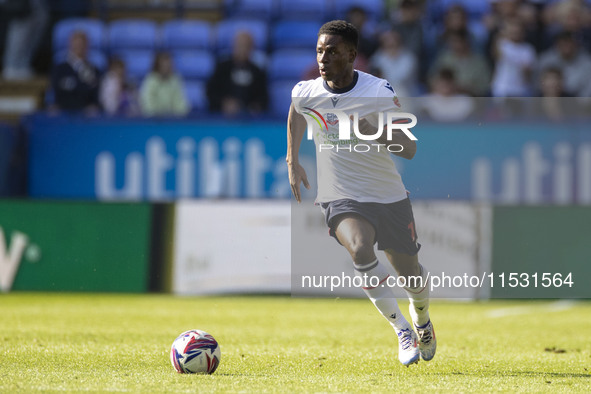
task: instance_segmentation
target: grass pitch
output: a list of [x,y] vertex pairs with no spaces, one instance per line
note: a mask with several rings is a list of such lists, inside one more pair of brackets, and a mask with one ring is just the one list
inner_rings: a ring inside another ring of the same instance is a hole
[[[588,391],[591,385],[591,303],[558,301],[461,303],[433,302],[431,312],[438,338],[438,351],[434,360],[405,368],[397,361],[397,341],[393,331],[368,300],[319,299],[292,299],[288,297],[243,297],[187,298],[153,295],[12,294],[0,295],[0,392],[207,392],[319,392],[490,391]],[[182,375],[175,372],[169,361],[169,347],[178,334],[194,327],[210,332],[221,344],[222,357],[220,366],[214,375]]]

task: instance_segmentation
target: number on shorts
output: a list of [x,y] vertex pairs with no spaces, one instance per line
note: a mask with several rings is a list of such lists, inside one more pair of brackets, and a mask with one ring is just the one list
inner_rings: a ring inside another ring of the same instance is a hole
[[416,239],[415,225],[414,221],[411,221],[407,227],[411,232],[411,238],[413,242],[417,240]]

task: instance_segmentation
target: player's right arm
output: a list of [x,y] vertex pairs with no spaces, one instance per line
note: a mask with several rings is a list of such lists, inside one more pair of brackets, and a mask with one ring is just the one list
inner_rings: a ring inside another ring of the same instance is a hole
[[287,130],[287,151],[286,160],[288,168],[289,179],[292,192],[297,202],[301,202],[300,183],[303,183],[306,188],[310,189],[305,170],[299,163],[299,150],[302,139],[306,131],[307,123],[303,116],[296,111],[292,102],[289,110]]

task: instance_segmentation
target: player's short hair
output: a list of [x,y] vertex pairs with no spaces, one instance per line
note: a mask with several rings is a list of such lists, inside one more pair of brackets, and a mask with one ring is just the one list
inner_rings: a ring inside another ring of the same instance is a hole
[[357,28],[352,24],[343,20],[333,20],[322,25],[318,32],[318,36],[323,34],[340,36],[344,42],[351,45],[357,50],[358,45],[359,35]]

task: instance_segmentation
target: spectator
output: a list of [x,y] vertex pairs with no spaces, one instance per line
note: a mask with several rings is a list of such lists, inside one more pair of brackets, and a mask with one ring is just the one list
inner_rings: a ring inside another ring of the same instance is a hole
[[548,67],[541,72],[540,85],[540,97],[568,97],[568,95],[564,89],[563,79],[563,75],[562,71],[558,68],[552,67]]
[[34,54],[41,39],[49,17],[48,5],[46,0],[4,0],[0,5],[0,10],[4,16],[9,18],[3,62],[4,66],[2,74],[3,78],[7,80],[26,80],[31,79],[34,75],[31,65]]
[[392,30],[387,30],[380,35],[380,45],[377,51],[370,60],[371,65],[376,74],[390,82],[393,86],[400,97],[409,97],[417,94],[417,60],[413,53],[406,49],[402,41],[402,36],[398,31]]
[[427,63],[420,60],[424,58],[425,52],[424,43],[423,20],[422,22],[423,10],[421,5],[418,1],[412,0],[402,0],[397,11],[392,17],[392,29],[399,31],[406,48],[412,52],[417,60],[417,64],[421,81],[423,81],[426,74]]
[[492,36],[496,32],[500,31],[505,20],[516,18],[517,17],[520,3],[520,0],[491,0],[491,12],[484,16],[483,21]]
[[516,14],[522,23],[525,31],[525,40],[533,45],[537,53],[547,49],[549,45],[548,39],[541,15],[542,5],[529,2],[522,2],[519,7]]
[[468,32],[468,17],[465,8],[460,4],[454,4],[446,10],[444,17],[444,27],[442,32],[438,38],[437,43],[439,48],[444,47],[448,42],[449,36],[458,32]]
[[520,21],[523,29],[524,40],[534,46],[537,52],[545,49],[548,45],[541,13],[542,6],[541,1],[503,0],[491,0],[492,12],[484,16],[483,22],[488,31],[487,55],[492,55],[494,46],[498,35],[506,21],[516,19]]
[[571,32],[580,45],[585,48],[591,47],[591,11],[588,4],[580,0],[565,0],[561,1],[557,1],[545,8],[544,14],[547,26],[548,33],[553,37],[558,32],[566,31]]
[[532,45],[525,42],[523,36],[524,34],[522,25],[518,19],[514,18],[506,22],[501,34],[495,43],[494,52],[494,56],[496,60],[494,76],[492,82],[492,92],[495,97],[521,97],[531,95],[532,91],[530,79],[533,67],[536,60],[536,54]]
[[436,59],[430,71],[430,77],[437,75],[442,68],[451,69],[454,73],[457,86],[460,92],[473,96],[487,96],[490,89],[490,69],[485,58],[481,55],[472,51],[468,34],[466,30],[460,30],[458,31],[450,32],[447,37],[447,49],[442,52]]
[[453,70],[442,68],[434,77],[431,81],[431,92],[420,101],[421,106],[420,111],[434,121],[449,122],[464,120],[473,114],[475,107],[474,99],[468,96],[459,93],[455,81]]
[[486,46],[486,56],[488,56],[491,66],[495,61],[494,57],[495,51],[495,46],[502,28],[505,21],[517,18],[519,5],[519,0],[491,0],[491,11],[483,17],[483,23],[488,31],[488,40]]
[[113,58],[110,61],[109,68],[101,82],[99,94],[100,103],[106,114],[110,115],[127,116],[139,115],[139,105],[137,99],[137,91],[126,80],[126,68],[124,63],[121,59]]
[[564,89],[568,95],[575,96],[582,96],[588,91],[591,84],[589,76],[591,69],[591,57],[588,52],[581,48],[575,38],[573,33],[565,31],[559,35],[556,39],[554,47],[542,54],[539,64],[539,70],[544,70],[548,68],[558,68],[564,78]]
[[231,117],[246,113],[259,114],[265,111],[268,105],[267,76],[264,71],[251,61],[251,55],[253,48],[253,39],[249,32],[238,32],[234,40],[233,50],[230,58],[218,63],[214,72],[207,84],[207,96],[209,100],[210,110],[216,112],[221,112],[226,116]]
[[348,11],[345,19],[356,27],[359,33],[358,48],[358,56],[363,56],[366,60],[370,58],[377,49],[376,38],[367,23],[368,17],[366,12],[361,6],[353,6]]
[[77,112],[82,111],[89,115],[97,114],[99,110],[98,90],[99,84],[99,73],[96,67],[90,63],[87,58],[88,44],[88,39],[86,35],[83,31],[75,31],[70,37],[67,57],[66,61],[56,65],[52,73],[51,84],[55,99],[51,109]]
[[174,72],[172,60],[169,53],[161,52],[156,55],[151,73],[143,81],[140,88],[140,105],[142,114],[146,116],[185,116],[190,110],[190,105],[185,95],[183,79]]
[[563,74],[560,68],[550,67],[542,70],[540,81],[540,98],[534,100],[534,115],[536,119],[543,117],[555,121],[559,121],[568,118],[573,118],[582,113],[581,108],[581,104],[578,99],[572,98],[568,98],[568,94],[563,87]]

